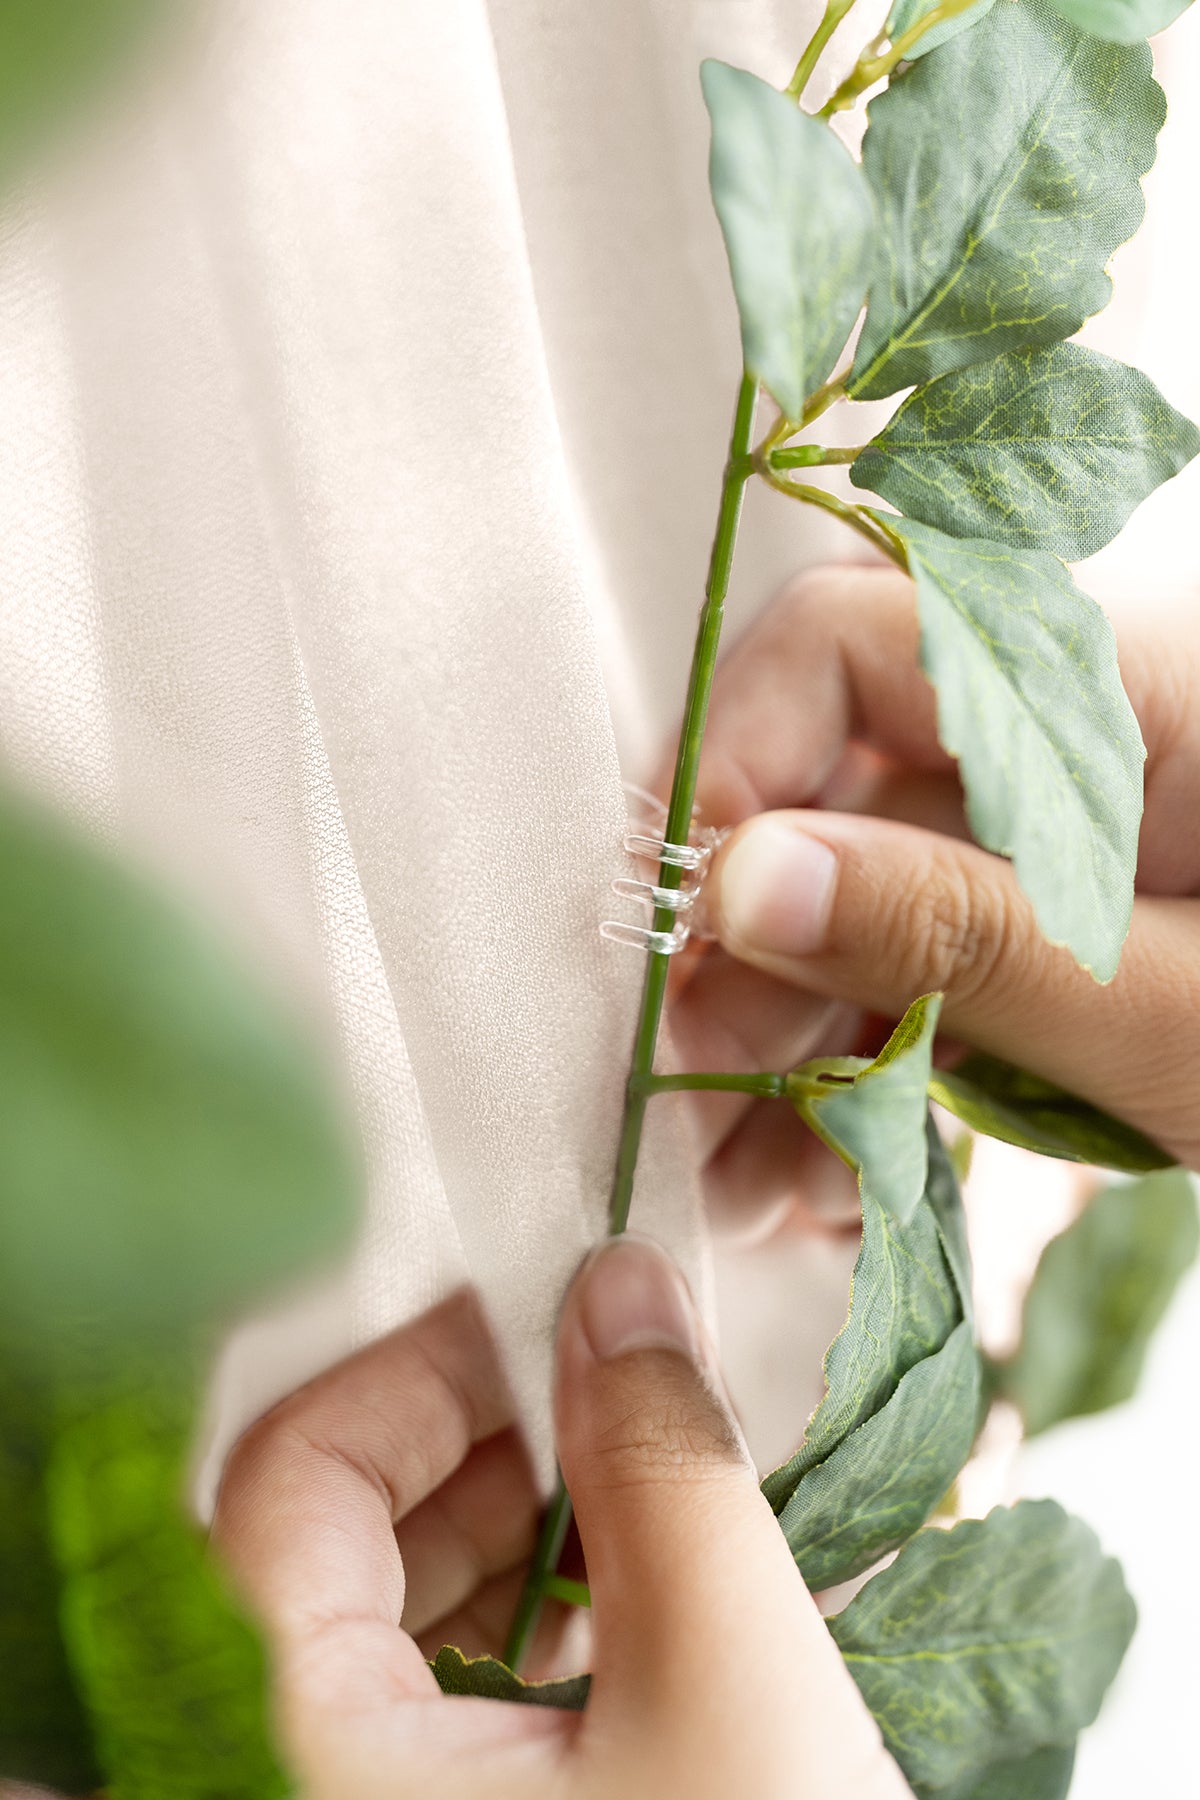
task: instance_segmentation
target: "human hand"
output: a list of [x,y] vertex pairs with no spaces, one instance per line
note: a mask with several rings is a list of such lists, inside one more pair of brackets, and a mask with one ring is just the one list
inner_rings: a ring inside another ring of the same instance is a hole
[[[1008,862],[970,843],[954,763],[937,745],[934,692],[918,668],[916,607],[910,581],[891,570],[841,566],[817,571],[792,585],[738,643],[715,679],[698,799],[707,824],[739,826],[716,859],[706,885],[706,907],[723,951],[700,960],[675,1005],[672,1025],[693,1068],[783,1069],[803,1055],[863,1048],[864,1013],[896,1019],[918,993],[945,990],[942,1025],[950,1036],[1023,1066],[1138,1126],[1184,1164],[1200,1167],[1200,1117],[1193,1073],[1200,1051],[1200,715],[1191,698],[1200,690],[1200,630],[1193,616],[1155,614],[1116,621],[1121,671],[1147,745],[1146,796],[1133,923],[1116,979],[1103,987],[1042,937]],[[805,1183],[806,1168],[829,1156],[811,1139],[801,1148],[791,1116],[772,1123],[735,1095],[705,1096],[722,1102],[723,1157],[737,1161],[742,1193],[768,1208]]]
[[587,1262],[566,1299],[558,1332],[556,1410],[559,1455],[575,1507],[592,1592],[593,1686],[584,1713],[440,1695],[424,1657],[448,1639],[473,1652],[497,1649],[535,1533],[536,1497],[494,1351],[476,1302],[465,1292],[311,1383],[270,1412],[235,1446],[221,1488],[215,1539],[264,1622],[273,1646],[280,1732],[308,1800],[455,1800],[640,1800],[725,1800],[751,1793],[787,1800],[912,1800],[788,1553],[715,1376],[709,1344],[680,1275],[659,1249],[633,1238],[608,1245]]

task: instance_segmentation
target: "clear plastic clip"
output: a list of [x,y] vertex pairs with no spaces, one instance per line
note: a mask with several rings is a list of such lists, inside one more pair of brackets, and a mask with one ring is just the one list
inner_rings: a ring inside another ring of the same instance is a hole
[[664,838],[667,810],[651,793],[627,783],[625,791],[651,813],[651,819],[636,822],[622,842],[628,854],[682,870],[681,886],[668,888],[652,882],[623,877],[612,882],[613,891],[621,898],[641,902],[653,913],[660,910],[674,913],[677,919],[671,930],[656,930],[649,926],[623,921],[606,920],[599,926],[602,937],[656,954],[673,955],[684,948],[693,932],[692,915],[711,856],[724,835],[701,825],[695,812],[687,844],[671,843]]

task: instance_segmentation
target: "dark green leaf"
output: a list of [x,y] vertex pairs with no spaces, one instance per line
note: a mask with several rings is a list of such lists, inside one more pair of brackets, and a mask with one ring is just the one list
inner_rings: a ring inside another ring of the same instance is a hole
[[161,8],[155,0],[59,0],[0,0],[0,186],[5,184],[14,166],[121,59]]
[[430,1665],[442,1691],[449,1695],[478,1696],[505,1701],[552,1706],[570,1710],[583,1710],[592,1678],[586,1674],[568,1678],[539,1682],[526,1682],[498,1659],[488,1656],[467,1659],[456,1647],[444,1645]]
[[91,1712],[113,1800],[281,1800],[291,1788],[270,1747],[266,1718],[267,1688],[263,1648],[211,1567],[201,1533],[182,1516],[181,1496],[186,1482],[191,1404],[185,1381],[159,1373],[121,1395],[97,1396],[61,1433],[48,1470],[49,1511],[63,1579],[63,1615],[75,1671]]
[[1132,1635],[1136,1614],[1116,1562],[1103,1556],[1093,1533],[1051,1501],[1026,1501],[954,1527],[954,1531],[924,1530],[831,1621],[831,1632],[903,1772],[918,1789],[970,1791],[995,1765],[1019,1760],[1050,1745],[1064,1745],[1093,1720]]
[[944,1150],[931,1128],[927,1198],[904,1226],[872,1200],[863,1200],[863,1240],[852,1278],[849,1312],[845,1326],[829,1348],[824,1363],[826,1394],[811,1418],[801,1449],[763,1482],[763,1490],[777,1513],[781,1513],[805,1475],[827,1459],[850,1435],[885,1407],[909,1372],[940,1350],[967,1315],[960,1283],[966,1241],[960,1247],[961,1203]]
[[[907,60],[914,60],[976,24],[990,9],[995,0],[977,0],[976,5],[934,26],[906,52]],[[896,0],[888,17],[886,28],[888,38],[893,44],[938,5],[938,0]]]
[[870,246],[874,217],[870,193],[857,164],[828,126],[809,116],[773,87],[747,72],[710,60],[701,65],[703,93],[712,121],[710,176],[713,199],[725,240],[739,310],[745,367],[767,387],[787,417],[799,418],[807,396],[827,377],[862,307],[870,274]]
[[1200,429],[1174,410],[1142,373],[1073,343],[1036,349],[1025,347],[939,378],[913,394],[850,469],[853,482],[880,495],[905,514],[957,536],[985,538],[1045,549],[1070,560],[1087,557],[1115,537],[1139,502],[1200,452]]
[[886,1404],[840,1443],[821,1464],[802,1478],[780,1516],[780,1524],[808,1586],[818,1590],[856,1576],[909,1538],[923,1525],[946,1494],[969,1457],[979,1423],[980,1369],[971,1326],[964,1320],[941,1349],[909,1369]]
[[932,1065],[932,1048],[942,997],[933,993],[914,1002],[877,1058],[870,1062],[850,1058],[817,1060],[797,1068],[787,1076],[787,1093],[801,1116],[832,1150],[858,1172],[861,1197],[883,1207],[903,1223],[911,1218],[924,1192],[927,1171],[926,1092]]
[[917,587],[923,668],[937,690],[939,737],[959,762],[972,832],[983,846],[1011,857],[1043,932],[1053,943],[1064,944],[1102,982],[1113,977],[1130,920],[1142,802],[1143,745],[1135,717],[1121,684],[1112,629],[1101,609],[1081,592],[1058,561],[1046,553],[951,537],[914,521],[878,514],[905,543]]
[[979,1052],[969,1054],[951,1070],[934,1070],[928,1095],[974,1130],[1040,1154],[1135,1173],[1170,1167],[1174,1159],[1140,1132],[1043,1078]]
[[47,1447],[52,1435],[51,1402],[41,1385],[33,1383],[22,1362],[0,1343],[0,1778],[33,1782],[70,1794],[91,1793],[102,1785],[89,1722],[63,1644],[59,1617],[60,1585],[47,1531],[44,1478]]
[[1106,40],[1128,44],[1153,36],[1167,27],[1187,9],[1192,0],[1052,0],[1056,10],[1084,30]]
[[1019,1760],[993,1765],[978,1782],[973,1776],[965,1783],[946,1788],[916,1790],[918,1800],[1066,1800],[1074,1771],[1076,1746],[1072,1743],[1047,1747]]
[[0,1300],[28,1346],[56,1352],[63,1317],[78,1313],[115,1319],[125,1339],[150,1332],[174,1343],[194,1324],[228,1317],[282,1281],[328,1261],[345,1246],[355,1221],[356,1170],[321,1070],[292,1021],[192,922],[88,845],[9,796],[0,795],[0,1152]]
[[1146,46],[1118,47],[1079,33],[1041,0],[995,6],[977,24],[916,63],[871,104],[863,160],[884,224],[884,254],[874,279],[848,390],[857,398],[873,400],[1024,344],[1049,344],[1070,336],[1111,297],[1106,266],[1115,249],[1137,231],[1144,209],[1139,181],[1152,164],[1166,106]]
[[1047,1245],[1026,1298],[1021,1345],[1014,1359],[996,1370],[999,1391],[1020,1408],[1030,1436],[1070,1417],[1094,1413],[1129,1399],[1136,1390],[1149,1342],[1200,1243],[1196,1201],[1190,1176],[1173,1168],[1098,1192],[1071,1226]]

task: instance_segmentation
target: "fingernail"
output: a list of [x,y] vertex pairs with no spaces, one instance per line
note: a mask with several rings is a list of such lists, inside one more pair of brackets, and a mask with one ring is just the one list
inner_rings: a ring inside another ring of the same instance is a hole
[[807,957],[820,951],[825,945],[837,871],[836,855],[827,845],[800,829],[768,816],[742,830],[721,866],[719,901],[723,937],[733,944],[773,954]]
[[578,1297],[580,1325],[594,1356],[602,1363],[644,1348],[669,1349],[698,1361],[700,1352],[696,1318],[691,1298],[682,1275],[664,1251],[647,1239],[623,1235],[595,1252],[580,1275]]

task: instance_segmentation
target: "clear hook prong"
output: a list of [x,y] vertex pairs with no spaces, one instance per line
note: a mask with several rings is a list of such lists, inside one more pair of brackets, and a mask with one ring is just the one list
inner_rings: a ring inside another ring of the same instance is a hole
[[693,906],[697,891],[693,888],[668,889],[648,882],[627,878],[620,878],[613,881],[612,890],[621,897],[642,901],[654,909],[663,909],[678,913],[689,911]]

